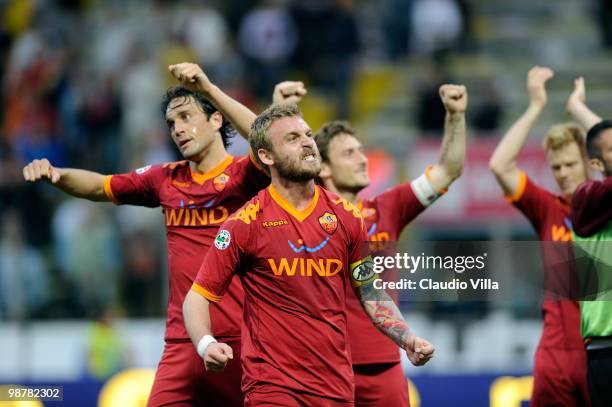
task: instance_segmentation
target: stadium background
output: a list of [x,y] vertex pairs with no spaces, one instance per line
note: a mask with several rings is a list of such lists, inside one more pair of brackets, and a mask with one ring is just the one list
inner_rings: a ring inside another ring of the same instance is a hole
[[[532,240],[536,238],[527,222],[504,200],[487,164],[496,142],[526,106],[525,75],[532,65],[550,66],[557,74],[548,84],[549,104],[520,159],[532,178],[556,191],[540,147],[541,136],[550,123],[568,120],[563,108],[575,76],[586,77],[588,104],[602,117],[612,117],[608,100],[612,86],[612,6],[610,1],[448,0],[174,1],[0,0],[0,76],[2,97],[0,108],[0,383],[64,385],[64,405],[131,405],[143,405],[162,346],[167,289],[164,232],[160,210],[97,204],[70,198],[45,184],[25,185],[20,169],[33,158],[48,157],[53,164],[113,173],[178,158],[159,110],[160,95],[173,83],[166,70],[168,63],[198,61],[215,83],[257,112],[269,103],[274,83],[283,79],[304,80],[310,93],[300,106],[313,129],[331,118],[351,119],[368,149],[373,183],[365,195],[376,194],[391,185],[417,175],[438,156],[444,113],[436,91],[441,82],[465,83],[469,90],[467,162],[462,178],[403,234],[403,240]],[[412,406],[518,406],[529,398],[532,359],[541,329],[537,299],[532,302],[442,303],[402,303],[402,309],[413,328],[437,346],[436,360],[425,368],[406,367],[413,384]],[[236,139],[231,153],[244,154],[246,142]]]

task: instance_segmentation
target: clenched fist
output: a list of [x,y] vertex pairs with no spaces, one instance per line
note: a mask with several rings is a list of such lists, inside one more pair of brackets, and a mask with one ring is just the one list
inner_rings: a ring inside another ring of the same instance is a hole
[[297,81],[284,81],[277,84],[274,89],[273,96],[273,103],[278,104],[296,104],[300,102],[303,97],[307,94],[307,90],[304,86],[303,82]]
[[39,160],[34,160],[23,168],[23,175],[25,180],[29,182],[35,182],[44,179],[49,180],[54,184],[58,182],[61,178],[61,174],[59,170],[53,167],[47,159],[44,158]]
[[200,66],[194,63],[180,63],[171,65],[168,68],[170,72],[180,83],[184,87],[190,91],[204,94],[208,94],[213,85]]
[[223,371],[229,360],[233,359],[233,352],[230,346],[224,343],[213,342],[208,345],[204,353],[204,358],[205,366],[207,371],[219,372]]
[[465,113],[467,107],[468,97],[466,87],[462,85],[444,84],[439,89],[440,97],[445,108],[447,112],[451,114],[456,113]]
[[413,365],[417,366],[421,366],[427,363],[433,357],[435,349],[433,345],[424,339],[421,338],[414,335],[411,335],[406,344],[405,348],[408,358]]

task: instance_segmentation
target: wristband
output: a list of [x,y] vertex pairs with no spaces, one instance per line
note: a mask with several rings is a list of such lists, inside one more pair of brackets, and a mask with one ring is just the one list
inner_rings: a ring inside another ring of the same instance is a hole
[[205,352],[207,347],[212,343],[216,343],[217,341],[213,336],[209,335],[204,335],[200,340],[198,343],[197,348],[197,352],[203,359],[205,356]]

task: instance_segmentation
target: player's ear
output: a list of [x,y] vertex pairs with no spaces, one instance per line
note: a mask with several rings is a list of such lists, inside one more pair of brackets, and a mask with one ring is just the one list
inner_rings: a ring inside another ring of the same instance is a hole
[[274,164],[274,161],[269,151],[265,149],[261,148],[260,147],[257,151],[258,156],[261,162],[266,165],[269,166]]
[[222,114],[218,111],[216,111],[210,115],[209,120],[212,124],[215,130],[219,130],[222,127],[223,123],[223,118]]
[[597,172],[604,173],[605,171],[605,167],[600,159],[597,158],[593,158],[589,160],[590,167],[595,171]]

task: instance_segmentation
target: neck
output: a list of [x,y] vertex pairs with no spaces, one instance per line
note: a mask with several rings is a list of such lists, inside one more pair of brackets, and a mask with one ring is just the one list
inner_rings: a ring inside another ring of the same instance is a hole
[[214,168],[226,158],[228,154],[224,147],[221,138],[216,139],[196,158],[192,159],[190,164],[192,169],[195,169],[197,172],[204,173],[208,172]]
[[316,187],[314,181],[314,180],[303,182],[298,182],[290,181],[284,178],[276,177],[272,177],[271,184],[282,197],[295,208],[299,210],[305,209],[311,202],[314,196]]
[[325,189],[338,195],[342,198],[354,205],[357,205],[359,201],[358,192],[351,191],[343,189],[338,189],[334,183],[330,181],[325,181],[323,182]]

